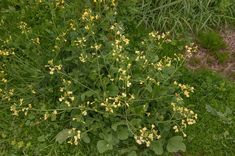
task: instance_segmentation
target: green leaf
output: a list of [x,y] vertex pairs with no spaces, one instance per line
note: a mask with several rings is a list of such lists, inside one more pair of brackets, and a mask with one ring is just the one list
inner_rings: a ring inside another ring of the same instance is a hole
[[30,119],[29,121],[28,119],[25,124],[27,126],[29,126],[31,123]]
[[52,114],[51,117],[51,121],[56,121],[57,115],[56,114]]
[[153,89],[152,88],[152,87],[149,83],[146,87],[146,90],[150,92],[151,93]]
[[131,151],[135,151],[139,149],[135,146],[127,146],[127,148],[123,148],[119,150],[118,150],[120,155],[126,155],[126,153],[129,153]]
[[186,151],[186,147],[184,143],[182,142],[183,140],[182,136],[175,136],[173,137],[168,140],[167,149],[168,152],[176,152],[180,151],[180,150],[184,152]]
[[109,97],[110,96],[114,96],[118,95],[119,91],[118,87],[115,85],[113,84],[107,87]]
[[152,151],[155,151],[153,152],[157,155],[162,155],[163,153],[163,148],[162,144],[159,140],[157,141],[152,142],[150,147]]
[[159,59],[160,58],[156,55],[154,56],[152,61],[155,62],[157,62]]
[[128,156],[137,156],[137,155],[136,151],[133,151],[129,153],[128,152]]
[[36,139],[40,142],[44,142],[45,140],[45,136],[43,134],[42,136],[40,136]]
[[83,133],[81,137],[84,142],[86,143],[90,143],[91,139],[90,141],[90,138],[87,133]]
[[141,121],[141,119],[135,118],[134,117],[131,121],[131,124],[136,127],[140,127]]
[[66,139],[70,138],[71,136],[72,138],[72,134],[68,132],[71,130],[69,129],[64,129],[58,133],[55,138],[56,138],[56,141],[60,144],[61,144],[66,141]]
[[104,134],[103,139],[108,143],[112,145],[115,145],[119,143],[119,139],[113,135],[111,134]]
[[215,115],[217,115],[217,111],[209,105],[206,105],[206,110],[213,115],[217,116]]
[[118,137],[120,140],[124,140],[128,139],[129,133],[129,131],[127,127],[119,126],[118,129],[117,133]]
[[99,140],[97,143],[97,148],[99,152],[100,153],[104,153],[105,152],[113,149],[113,145],[110,144],[104,140]]
[[113,141],[113,135],[111,134],[105,134],[104,136],[104,140],[110,143]]
[[81,94],[81,100],[84,101],[85,101],[86,96],[87,97],[90,97],[95,94],[95,93],[89,90],[90,91],[87,91]]
[[111,128],[115,131],[117,131],[117,127],[119,126],[119,123],[115,123],[111,125]]
[[121,125],[126,125],[126,122],[124,121],[119,121],[121,122],[117,122],[111,125],[111,128],[115,131],[117,131],[117,127]]
[[31,114],[29,114],[29,119],[31,120],[35,119],[35,115]]

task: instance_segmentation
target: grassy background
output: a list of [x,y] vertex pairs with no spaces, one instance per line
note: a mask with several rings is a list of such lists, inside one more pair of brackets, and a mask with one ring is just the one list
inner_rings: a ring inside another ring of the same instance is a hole
[[[127,2],[121,2],[120,9],[121,13],[125,15],[131,15],[133,19],[137,21],[138,25],[142,24],[152,29],[160,31],[170,31],[174,33],[181,32],[179,33],[192,32],[199,32],[199,31],[211,28],[220,27],[226,25],[230,23],[234,24],[235,18],[235,4],[233,0],[180,0],[131,0]],[[122,9],[126,7],[128,9]]]
[[198,113],[199,119],[197,124],[192,126],[193,127],[188,127],[187,132],[188,136],[187,141],[187,145],[188,155],[227,155],[235,155],[235,150],[233,147],[235,140],[235,130],[234,132],[235,122],[234,114],[235,108],[235,86],[234,82],[229,81],[217,74],[211,71],[207,70],[201,70],[192,72],[186,69],[182,72],[183,74],[181,80],[195,87],[195,93],[187,100],[188,104],[191,104],[196,112]]

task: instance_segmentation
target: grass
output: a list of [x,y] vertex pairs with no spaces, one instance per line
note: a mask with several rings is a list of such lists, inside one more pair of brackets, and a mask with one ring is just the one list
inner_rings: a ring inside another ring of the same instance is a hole
[[174,33],[197,32],[211,28],[217,27],[217,28],[230,23],[234,23],[235,19],[235,5],[232,0],[210,0],[206,1],[202,0],[168,0],[164,1],[160,0],[133,0],[130,2],[136,2],[129,5],[129,11],[122,11],[128,15],[132,15],[139,24],[143,24],[152,29],[162,31],[170,31]]
[[229,53],[230,52],[222,51],[217,51],[216,53],[215,51],[215,56],[219,63],[222,64],[226,63],[229,59],[230,58]]
[[207,70],[201,70],[193,72],[186,69],[183,73],[183,77],[181,78],[184,82],[194,86],[196,90],[194,95],[186,101],[193,106],[194,110],[196,110],[199,116],[198,124],[188,128],[187,131],[189,133],[187,141],[187,147],[188,153],[185,155],[203,155],[207,156],[234,155],[235,151],[233,147],[235,139],[235,133],[234,128],[235,124],[234,120],[235,102],[235,84],[229,81],[217,74],[211,71]]
[[204,31],[199,33],[197,39],[198,37],[198,41],[200,45],[204,48],[209,50],[209,52],[214,53],[219,50],[225,48],[226,48],[226,44],[223,39],[217,32],[213,31]]
[[215,31],[210,30],[208,31],[203,31],[199,33],[198,33],[197,37],[196,41],[197,39],[198,45],[199,43],[201,47],[206,49],[208,53],[215,57],[215,58],[220,64],[224,64],[225,63],[230,59],[229,52],[228,52],[224,50],[227,46],[225,42],[221,36],[220,35],[220,34]]

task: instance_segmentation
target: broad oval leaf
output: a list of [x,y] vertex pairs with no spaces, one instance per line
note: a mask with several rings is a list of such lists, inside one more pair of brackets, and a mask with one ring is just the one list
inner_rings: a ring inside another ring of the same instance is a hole
[[90,143],[91,140],[87,133],[83,133],[81,137],[84,142],[86,143]]
[[97,143],[97,148],[99,152],[100,153],[104,153],[105,152],[113,149],[113,145],[110,144],[104,140],[99,140]]
[[111,125],[111,128],[115,131],[117,131],[117,127],[121,125],[126,125],[126,122],[124,121],[119,121],[121,122],[117,122]]
[[180,151],[180,150],[184,152],[186,151],[186,147],[184,143],[181,141],[183,141],[183,137],[181,136],[175,136],[173,137],[168,140],[167,149],[168,152],[176,152]]
[[132,152],[128,153],[128,156],[137,156],[137,155],[136,151],[130,151]]
[[72,137],[72,133],[69,132],[72,130],[68,129],[64,129],[58,133],[55,138],[58,143],[61,144],[67,140],[68,138]]
[[120,140],[124,140],[128,139],[129,135],[129,131],[127,127],[119,126],[118,129],[117,133],[118,137]]
[[152,151],[155,151],[153,152],[157,155],[162,155],[164,151],[163,152],[163,147],[161,142],[158,140],[153,142],[152,142],[150,147]]
[[114,96],[118,95],[119,91],[118,87],[115,85],[113,84],[107,87],[107,88],[109,96]]

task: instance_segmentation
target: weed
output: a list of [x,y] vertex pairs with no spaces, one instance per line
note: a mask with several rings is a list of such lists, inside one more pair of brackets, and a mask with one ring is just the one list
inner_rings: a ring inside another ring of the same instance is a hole
[[233,115],[235,108],[235,84],[223,78],[219,75],[211,71],[207,70],[201,70],[193,72],[186,69],[183,73],[184,82],[195,86],[196,93],[189,99],[188,103],[193,103],[194,107],[199,115],[199,123],[188,129],[187,132],[189,133],[188,142],[188,153],[191,153],[193,155],[234,155],[235,152],[232,146],[235,139],[234,126],[234,115]]
[[[196,124],[197,116],[184,102],[184,98],[189,98],[194,91],[193,87],[175,80],[175,77],[184,63],[185,57],[180,53],[185,50],[188,58],[196,48],[195,44],[184,46],[170,38],[170,32],[163,33],[152,31],[143,36],[141,33],[136,36],[136,40],[131,38],[122,22],[118,20],[117,1],[95,1],[85,3],[83,8],[78,2],[58,0],[55,1],[13,1],[13,5],[19,6],[19,10],[6,11],[1,18],[1,27],[0,68],[1,72],[0,87],[1,102],[5,113],[9,113],[13,116],[6,116],[12,121],[11,125],[5,121],[2,130],[5,137],[1,147],[9,146],[7,153],[21,155],[25,154],[36,155],[47,153],[54,155],[58,149],[60,155],[69,149],[82,154],[85,146],[89,145],[92,154],[97,152],[101,155],[113,152],[126,155],[135,153],[156,154],[171,153],[179,151],[186,152],[186,145],[182,142],[187,135],[185,131],[186,127]],[[76,8],[82,7],[82,11]]]
[[[212,1],[199,3],[182,1],[141,1],[137,0],[127,1],[119,1],[120,7],[115,0],[109,1],[65,1],[61,0],[49,1],[45,0],[25,1],[12,1],[2,0],[0,4],[0,44],[0,121],[0,154],[9,155],[127,155],[150,155],[175,153],[179,151],[186,152],[185,137],[189,143],[188,152],[202,152],[210,154],[216,151],[223,155],[225,150],[228,154],[234,153],[232,146],[233,123],[223,123],[229,120],[231,113],[226,113],[226,108],[234,108],[234,85],[209,72],[195,73],[182,69],[185,59],[182,54],[186,49],[186,56],[190,56],[196,49],[195,45],[185,46],[185,42],[171,39],[169,33],[162,33],[144,29],[144,23],[151,24],[154,29],[161,26],[161,30],[168,29],[174,31],[179,29],[184,30],[183,21],[190,22],[190,20],[181,18],[184,14],[189,16],[203,12],[206,6],[207,12],[201,16],[196,16],[192,24],[203,21],[208,14],[208,8],[220,6],[219,10],[226,15],[232,4],[226,2],[221,7],[217,2]],[[215,17],[210,15],[208,19],[194,28],[199,29],[206,27],[207,21],[211,21]],[[135,18],[141,19],[139,15],[148,21],[139,21],[141,28],[137,28]],[[192,96],[195,88],[191,86],[196,86],[197,92]],[[136,14],[133,19],[128,13]],[[200,123],[196,124],[199,113]],[[222,121],[223,129],[218,129]],[[220,106],[223,101],[227,107]],[[186,25],[193,30],[194,26]],[[161,16],[157,17],[159,12]]]
[[220,62],[219,63],[223,64],[227,62],[229,60],[230,56],[228,52],[217,51],[216,53],[215,51],[215,55],[216,59]]
[[200,45],[204,48],[209,50],[209,52],[214,53],[217,51],[222,49],[226,47],[226,45],[224,41],[223,40],[223,39],[217,32],[213,31],[203,31],[205,32],[200,32],[198,35],[198,41]]

